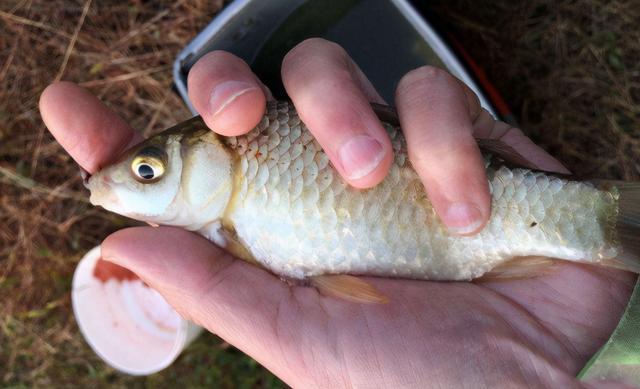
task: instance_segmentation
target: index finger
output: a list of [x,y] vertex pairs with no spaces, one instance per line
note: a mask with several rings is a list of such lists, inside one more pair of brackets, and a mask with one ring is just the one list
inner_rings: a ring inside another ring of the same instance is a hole
[[39,106],[42,118],[46,126],[56,139],[80,166],[91,174],[112,161],[131,144],[139,142],[142,138],[121,118],[107,107],[88,91],[71,82],[58,82],[47,87],[40,96]]
[[189,98],[209,128],[217,133],[227,136],[237,136],[248,132],[259,123],[265,112],[266,99],[269,95],[268,90],[253,73],[249,66],[241,59],[230,53],[222,51],[214,51],[203,56],[191,69],[188,76],[188,88]]

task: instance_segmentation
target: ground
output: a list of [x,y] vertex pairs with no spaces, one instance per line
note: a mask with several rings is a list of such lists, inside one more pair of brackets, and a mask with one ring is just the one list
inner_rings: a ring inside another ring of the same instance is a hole
[[[107,234],[131,222],[90,206],[76,166],[46,131],[37,109],[38,94],[53,80],[74,80],[91,90],[138,129],[149,135],[191,116],[172,88],[171,65],[177,53],[219,11],[222,2],[118,1],[95,2],[8,0],[0,2],[0,387],[67,386],[163,387],[167,386],[278,387],[283,385],[255,362],[213,335],[204,335],[191,345],[173,366],[154,376],[139,378],[124,376],[105,366],[84,343],[71,313],[69,291],[73,269],[83,253],[100,242]],[[640,8],[635,0],[588,0],[580,1],[445,0],[428,2],[427,9],[447,26],[481,67],[507,102],[523,130],[580,176],[635,180],[640,177],[640,33]]]

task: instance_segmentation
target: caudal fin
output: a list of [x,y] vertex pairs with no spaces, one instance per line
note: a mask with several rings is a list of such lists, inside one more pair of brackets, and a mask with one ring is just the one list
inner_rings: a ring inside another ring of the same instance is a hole
[[619,202],[619,211],[617,219],[616,226],[618,240],[622,248],[622,253],[616,258],[614,266],[618,267],[625,270],[640,274],[640,182],[619,182],[615,184],[620,193]]

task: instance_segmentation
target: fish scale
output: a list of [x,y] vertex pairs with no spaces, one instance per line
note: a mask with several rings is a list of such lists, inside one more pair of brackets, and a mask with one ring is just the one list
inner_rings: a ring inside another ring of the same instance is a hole
[[[93,175],[86,184],[91,190],[91,202],[118,213],[156,224],[179,226],[199,233],[244,259],[258,262],[276,274],[299,279],[329,274],[356,274],[438,280],[468,280],[476,278],[516,257],[539,256],[611,265],[640,273],[640,248],[637,237],[640,232],[640,187],[638,183],[603,182],[593,185],[527,169],[507,167],[503,160],[483,154],[491,196],[491,217],[481,232],[470,236],[453,235],[441,224],[407,155],[405,139],[400,128],[384,123],[395,155],[385,180],[371,189],[355,189],[342,179],[323,150],[289,103],[269,102],[263,118],[256,128],[242,136],[224,137],[209,131],[201,118],[193,118],[146,141],[130,150],[116,163]],[[147,164],[146,172],[153,166],[153,180],[135,174],[139,164]],[[507,160],[509,156],[509,145],[493,145],[494,151]],[[513,271],[518,266],[502,266],[497,272]],[[483,140],[479,146],[490,149],[491,144]],[[523,158],[516,156],[514,163],[523,165]]]
[[[615,207],[615,197],[586,183],[572,182],[525,169],[487,168],[493,198],[491,219],[481,233],[470,237],[452,236],[444,229],[425,195],[420,178],[412,168],[405,154],[406,146],[402,133],[390,125],[384,124],[391,138],[395,157],[387,178],[376,188],[361,190],[350,187],[341,179],[323,151],[288,103],[269,105],[268,113],[251,133],[228,140],[227,145],[239,156],[241,168],[235,170],[243,190],[237,193],[236,204],[227,218],[240,239],[257,260],[278,274],[299,278],[329,273],[390,275],[422,279],[466,280],[475,278],[494,267],[516,256],[542,255],[567,259],[589,259],[594,261],[615,256],[616,250],[608,241],[607,223],[597,224],[592,220],[600,220]],[[260,160],[274,160],[275,164],[261,164]],[[268,179],[276,174],[281,180]]]

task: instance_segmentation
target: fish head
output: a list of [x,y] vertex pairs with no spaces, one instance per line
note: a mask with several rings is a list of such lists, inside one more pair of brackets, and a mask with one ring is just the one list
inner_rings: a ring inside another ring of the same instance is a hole
[[179,134],[153,137],[129,150],[114,163],[102,169],[89,177],[84,185],[91,191],[90,200],[92,204],[101,206],[110,211],[135,219],[150,222],[159,223],[164,222],[174,201],[181,189],[182,160]]

